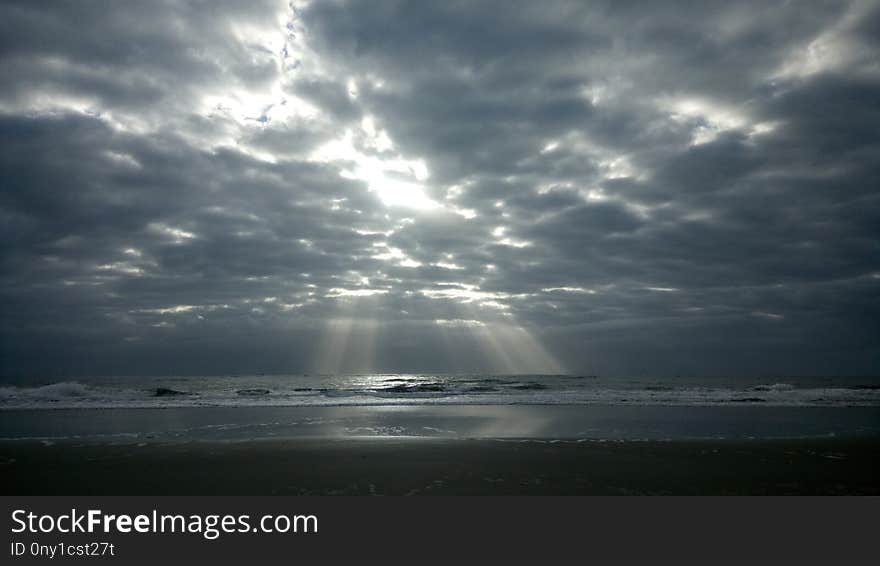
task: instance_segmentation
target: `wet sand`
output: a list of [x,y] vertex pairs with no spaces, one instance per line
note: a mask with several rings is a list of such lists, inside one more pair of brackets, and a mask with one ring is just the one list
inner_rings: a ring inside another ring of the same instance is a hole
[[522,495],[723,494],[782,495],[793,494],[880,495],[880,441],[874,438],[796,440],[564,441],[378,437],[368,438],[156,442],[111,444],[68,441],[53,443],[25,440],[0,442],[0,482],[3,494],[136,495],[160,494],[409,495],[455,494],[470,495]]

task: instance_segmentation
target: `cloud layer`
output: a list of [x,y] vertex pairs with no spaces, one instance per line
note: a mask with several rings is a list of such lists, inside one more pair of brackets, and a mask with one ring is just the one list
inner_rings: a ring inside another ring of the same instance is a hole
[[877,2],[735,3],[524,2],[518,5],[471,2],[229,2],[2,2],[0,12],[0,285],[0,371],[5,375],[378,371],[584,372],[610,374],[867,374],[880,368],[880,60],[880,6]]

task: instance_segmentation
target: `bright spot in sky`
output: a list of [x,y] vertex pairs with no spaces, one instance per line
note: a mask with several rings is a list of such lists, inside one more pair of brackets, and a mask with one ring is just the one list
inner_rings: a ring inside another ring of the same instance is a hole
[[679,122],[697,122],[693,131],[692,145],[699,145],[711,142],[721,133],[729,130],[743,128],[748,122],[746,116],[732,108],[726,107],[716,102],[697,98],[683,98],[672,100],[667,100],[662,103],[669,109],[672,120]]
[[463,267],[454,263],[446,262],[437,262],[432,264],[437,267],[450,270],[463,270]]
[[449,299],[454,300],[462,304],[474,303],[483,307],[489,307],[494,309],[505,310],[511,307],[502,301],[515,297],[513,295],[501,292],[497,292],[481,291],[474,285],[463,283],[446,284],[441,289],[433,288],[423,289],[420,291],[423,296],[433,299]]
[[774,122],[755,122],[747,114],[736,108],[705,99],[695,98],[683,98],[685,99],[666,100],[662,103],[669,109],[671,119],[678,122],[690,122],[695,124],[692,134],[691,145],[700,145],[714,141],[719,134],[731,130],[742,130],[750,136],[761,135],[772,132],[778,124]]
[[385,294],[389,292],[387,289],[355,289],[331,288],[325,296],[330,298],[341,297],[361,297],[372,296],[381,294]]
[[433,322],[439,326],[454,327],[484,327],[486,323],[473,319],[437,319]]
[[492,230],[492,235],[496,238],[498,244],[519,248],[529,247],[533,243],[523,240],[516,240],[506,236],[507,227],[499,226]]
[[547,293],[559,292],[572,293],[592,294],[596,294],[598,292],[596,290],[587,288],[579,287],[575,287],[564,286],[560,287],[550,287],[541,289],[542,292]]
[[551,141],[545,145],[541,151],[542,154],[549,153],[553,151],[559,147],[559,142],[557,141]]
[[110,264],[105,264],[97,266],[97,269],[101,271],[109,271],[135,276],[139,276],[143,274],[144,270],[127,262],[115,262]]
[[406,255],[403,251],[395,247],[390,247],[385,243],[377,243],[372,246],[383,250],[385,250],[372,256],[375,259],[396,263],[398,266],[411,268],[420,267],[422,264]]
[[147,227],[152,231],[158,233],[170,238],[176,245],[196,238],[196,234],[162,223],[152,223]]
[[[387,158],[368,153],[362,150],[372,150],[385,153],[391,150],[393,146],[385,131],[377,129],[372,119],[368,117],[362,122],[361,133],[367,142],[355,141],[355,133],[351,130],[347,130],[342,138],[324,144],[311,154],[311,159],[323,162],[338,162],[345,166],[341,174],[345,178],[364,182],[370,191],[375,193],[386,206],[398,206],[425,211],[437,208],[441,205],[426,195],[423,183],[429,175],[426,165],[423,160],[409,160],[401,158]],[[366,146],[361,149],[355,144]]]

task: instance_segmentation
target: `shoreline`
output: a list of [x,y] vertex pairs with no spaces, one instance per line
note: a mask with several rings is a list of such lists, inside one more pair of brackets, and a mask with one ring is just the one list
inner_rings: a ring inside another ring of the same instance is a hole
[[344,438],[360,436],[383,437],[499,438],[671,440],[682,439],[728,439],[773,438],[880,437],[880,413],[875,408],[853,407],[847,408],[736,406],[713,407],[538,405],[390,405],[373,407],[218,407],[89,410],[76,409],[0,411],[0,440],[28,439],[51,440],[75,439],[102,442],[113,439],[166,440],[213,440],[269,438]]
[[461,494],[465,495],[782,494],[880,495],[880,414],[873,408],[834,408],[485,405],[395,406],[377,407],[179,408],[0,412],[0,483],[4,494],[211,495],[396,495]]

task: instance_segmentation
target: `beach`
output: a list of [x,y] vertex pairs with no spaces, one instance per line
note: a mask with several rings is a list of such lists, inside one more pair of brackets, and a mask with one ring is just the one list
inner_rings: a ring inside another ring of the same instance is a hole
[[876,440],[630,441],[521,441],[394,438],[364,439],[303,439],[214,442],[199,441],[164,444],[79,445],[64,443],[47,446],[37,442],[0,443],[0,483],[4,494],[149,495],[498,495],[880,495],[878,476],[880,445]]
[[4,494],[75,494],[184,495],[207,494],[348,495],[493,495],[776,494],[880,495],[878,416],[875,408],[765,407],[396,406],[392,407],[283,407],[1,411],[0,416],[0,483]]

